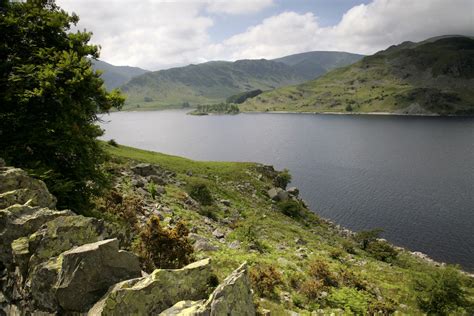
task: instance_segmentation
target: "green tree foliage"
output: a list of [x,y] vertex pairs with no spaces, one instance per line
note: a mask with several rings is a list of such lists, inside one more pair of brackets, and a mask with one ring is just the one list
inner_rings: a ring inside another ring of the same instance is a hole
[[196,110],[192,113],[198,115],[203,114],[207,114],[211,113],[218,114],[238,114],[240,111],[238,106],[234,104],[218,103],[219,104],[198,105],[197,104]]
[[187,193],[194,199],[201,203],[203,205],[211,205],[214,201],[212,197],[211,193],[207,185],[204,181],[198,180],[192,179],[194,180],[190,180],[186,188]]
[[226,99],[226,103],[231,103],[240,104],[244,103],[247,99],[255,97],[262,93],[263,91],[259,89],[255,89],[257,90],[253,90],[244,92],[234,95],[231,96]]
[[416,280],[414,288],[418,292],[417,301],[420,308],[429,315],[456,315],[471,314],[474,310],[473,302],[468,302],[466,292],[463,287],[463,280],[459,272],[456,268],[449,266],[447,267],[441,268],[426,278]]
[[93,124],[98,120],[98,113],[107,111],[112,107],[120,108],[124,101],[118,91],[106,92],[99,74],[92,69],[90,60],[85,57],[98,58],[98,47],[88,44],[92,34],[87,32],[73,32],[69,29],[78,22],[78,15],[69,15],[51,1],[43,0],[32,0],[24,2],[14,2],[2,1],[0,9],[0,32],[2,39],[0,46],[0,155],[10,164],[27,169],[33,174],[45,180],[49,188],[58,198],[58,206],[71,208],[77,211],[84,210],[91,196],[101,188],[106,181],[99,164],[105,157],[96,139],[102,132],[99,127]]
[[281,172],[279,172],[274,181],[276,186],[277,186],[283,189],[286,189],[287,185],[291,182],[292,178],[291,174],[290,174],[288,169],[285,169]]
[[376,241],[380,236],[380,234],[384,231],[381,229],[375,229],[371,230],[367,230],[358,232],[355,237],[356,241],[360,243],[361,249],[366,250],[369,244],[372,242]]

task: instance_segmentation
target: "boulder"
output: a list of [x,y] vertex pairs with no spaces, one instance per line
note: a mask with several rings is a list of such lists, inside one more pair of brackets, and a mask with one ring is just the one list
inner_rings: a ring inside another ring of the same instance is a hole
[[34,267],[28,278],[29,290],[31,294],[31,303],[35,308],[46,311],[54,312],[58,310],[58,302],[56,296],[56,287],[62,262],[60,257],[55,257]]
[[102,220],[76,215],[71,216],[64,216],[58,217],[50,221],[41,227],[38,231],[31,235],[28,239],[30,255],[32,255],[30,261],[30,265],[34,265],[47,260],[52,257],[56,257],[63,252],[74,247],[103,240],[109,236],[105,228],[105,224]]
[[141,271],[138,258],[133,254],[127,251],[119,250],[119,244],[117,239],[106,240],[84,245],[62,253],[60,257],[61,267],[56,286],[56,297],[61,308],[68,311],[81,312],[85,312],[98,300],[105,294],[110,286],[123,280],[134,278],[141,276]]
[[[147,177],[148,181],[155,184],[159,186],[165,185],[167,184],[167,180],[163,177],[158,175],[151,175]],[[163,190],[165,189],[163,188],[162,188]]]
[[184,316],[219,316],[223,315],[238,316],[252,316],[257,315],[253,301],[252,293],[247,271],[247,264],[243,263],[239,268],[234,271],[224,280],[222,284],[217,287],[209,297],[206,302],[198,301],[180,301],[170,308],[162,312],[160,315],[165,316],[177,315]]
[[209,285],[213,275],[211,271],[210,259],[205,259],[188,265],[181,269],[157,269],[147,276],[119,283],[109,289],[106,295],[90,309],[88,315],[156,315],[174,305],[176,302],[184,300],[191,300],[195,301],[207,298],[209,293]]
[[161,316],[185,316],[199,315],[199,309],[202,309],[205,303],[205,300],[197,301],[192,301],[186,300],[188,301],[181,301],[177,303],[168,309],[167,309],[158,315]]
[[218,239],[224,238],[225,236],[224,232],[220,231],[222,230],[216,229],[215,229],[212,234],[212,235]]
[[205,305],[200,311],[204,309],[209,311],[210,316],[228,315],[251,316],[256,314],[250,283],[247,270],[247,264],[244,263],[227,277],[214,291],[210,296]]
[[295,187],[291,187],[287,189],[287,192],[292,196],[293,196],[297,197],[299,194],[299,189]]
[[202,251],[216,251],[220,248],[211,243],[207,240],[197,240],[194,244],[193,246],[195,251],[197,252]]
[[276,187],[274,187],[267,191],[267,194],[270,198],[271,199],[275,201],[285,201],[289,199],[289,193],[280,188]]
[[153,165],[145,163],[141,163],[131,168],[132,171],[136,174],[142,176],[147,177],[151,175],[156,175],[158,174],[157,169]]
[[5,208],[14,204],[27,204],[31,206],[39,206],[43,207],[54,208],[56,204],[56,198],[50,194],[44,182],[30,177],[24,170],[16,168],[9,167],[5,168],[2,168],[0,172],[0,208]]
[[0,261],[7,265],[11,263],[12,256],[11,249],[11,243],[16,239],[22,237],[27,237],[36,231],[45,223],[57,217],[72,215],[73,213],[69,211],[62,211],[52,210],[48,208],[34,207],[26,205],[22,205],[16,204],[0,211]]

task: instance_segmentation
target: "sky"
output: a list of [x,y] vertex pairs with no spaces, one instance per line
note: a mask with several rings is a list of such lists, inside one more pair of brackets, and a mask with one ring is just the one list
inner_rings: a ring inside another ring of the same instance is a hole
[[302,52],[320,50],[342,51],[364,54],[371,54],[404,41],[419,41],[435,36],[452,34],[474,36],[474,0],[280,0],[141,0],[137,1],[123,0],[56,0],[57,4],[66,11],[77,13],[81,19],[76,29],[92,31],[92,42],[101,46],[101,60],[117,65],[126,65],[139,67],[149,70],[156,70],[216,60],[258,59],[263,58],[270,59]]

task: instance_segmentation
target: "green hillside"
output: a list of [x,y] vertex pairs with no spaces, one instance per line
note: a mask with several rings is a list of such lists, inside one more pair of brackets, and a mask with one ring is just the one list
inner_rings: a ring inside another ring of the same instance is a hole
[[168,106],[181,106],[188,103],[192,105],[218,103],[233,95],[257,89],[264,90],[269,90],[288,85],[301,83],[318,76],[337,66],[351,64],[362,57],[359,55],[335,52],[312,52],[288,56],[272,61],[263,59],[257,60],[239,60],[234,62],[214,61],[196,65],[192,65],[147,73],[133,79],[122,87],[122,91],[129,97],[125,108],[154,108]]
[[327,51],[314,51],[291,55],[275,59],[272,61],[280,62],[290,66],[307,80],[314,79],[336,68],[352,64],[358,61],[364,57],[364,55],[355,54],[343,52]]
[[[346,315],[421,315],[425,313],[440,315],[471,315],[473,310],[473,278],[450,266],[444,267],[380,240],[374,239],[374,232],[355,235],[318,216],[306,207],[295,189],[284,191],[274,186],[285,187],[288,174],[276,172],[272,167],[253,163],[217,162],[198,161],[122,146],[104,144],[104,148],[114,158],[106,165],[115,184],[110,196],[122,203],[109,205],[104,211],[108,218],[115,218],[127,228],[138,227],[135,223],[146,220],[138,210],[152,210],[162,218],[163,225],[174,224],[180,219],[193,231],[188,237],[193,240],[196,260],[210,256],[216,274],[221,280],[245,260],[249,265],[254,297],[261,316],[267,309],[267,315]],[[162,174],[169,174],[171,178],[163,177],[165,185],[155,186],[156,196],[152,195],[154,184],[130,171],[139,163],[153,163]],[[283,201],[275,202],[269,195],[272,190],[281,194]],[[293,194],[290,200],[285,192]],[[106,195],[104,201],[113,201]],[[140,204],[128,203],[139,200]]]
[[241,107],[241,111],[284,111],[307,112],[386,112],[404,114],[474,114],[474,39],[460,36],[445,36],[429,39],[419,43],[406,42],[369,56],[350,66],[334,70],[319,78],[299,85],[285,87],[264,93],[252,99],[247,100]]
[[98,60],[92,60],[93,68],[96,70],[100,70],[103,72],[101,77],[104,81],[106,88],[109,90],[116,88],[126,83],[132,78],[143,74],[149,71],[136,67],[124,66],[117,66]]

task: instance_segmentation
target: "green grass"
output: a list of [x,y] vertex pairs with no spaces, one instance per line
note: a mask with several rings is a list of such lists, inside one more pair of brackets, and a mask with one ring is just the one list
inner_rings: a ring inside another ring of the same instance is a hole
[[474,40],[467,38],[448,38],[433,42],[423,43],[407,48],[392,48],[365,58],[352,65],[334,70],[319,78],[299,85],[285,87],[266,92],[241,104],[241,111],[342,112],[346,112],[346,106],[351,104],[352,112],[382,112],[416,114],[474,114],[474,92],[470,83],[474,77]]
[[[248,262],[251,268],[256,264],[272,264],[282,275],[283,283],[277,286],[274,297],[256,297],[260,307],[270,309],[274,315],[283,315],[286,310],[298,311],[305,315],[309,315],[311,311],[320,307],[328,313],[335,308],[342,308],[351,303],[355,309],[376,306],[378,299],[405,314],[415,315],[422,314],[416,303],[416,294],[413,288],[414,280],[418,278],[426,278],[439,268],[404,251],[400,251],[397,259],[391,264],[377,260],[355,245],[354,239],[341,236],[335,228],[307,209],[301,209],[301,216],[294,218],[284,215],[274,203],[264,193],[273,186],[271,178],[260,175],[258,164],[253,163],[196,161],[184,158],[122,146],[115,147],[104,143],[104,148],[114,159],[113,168],[127,168],[139,162],[148,162],[176,172],[176,177],[183,184],[170,184],[166,186],[166,193],[160,198],[159,203],[170,207],[175,215],[183,220],[198,234],[209,238],[213,244],[219,247],[218,251],[197,253],[197,258],[212,257],[214,270],[221,280],[244,261]],[[362,282],[366,284],[364,289],[358,289],[351,285],[340,284],[327,290],[332,299],[306,299],[302,293],[300,286],[293,284],[295,279],[309,280],[308,266],[315,258],[326,262],[332,274],[341,279],[345,272],[351,272]],[[195,181],[205,183],[213,197],[214,203],[210,207],[214,208],[217,220],[209,220],[183,202],[186,190],[186,184]],[[225,243],[219,243],[212,235],[212,231],[216,228],[226,231]],[[470,300],[474,298],[473,278],[463,277]],[[241,241],[241,249],[231,249],[226,245],[235,240]],[[291,298],[290,302],[281,301],[279,296],[286,291]],[[354,253],[348,253],[345,249],[347,242],[354,246]],[[230,200],[230,207],[225,207],[218,202],[222,199]],[[224,218],[240,218],[231,225],[227,224]],[[300,257],[297,250],[302,247],[307,257]],[[304,240],[306,244],[298,244],[296,240]]]

